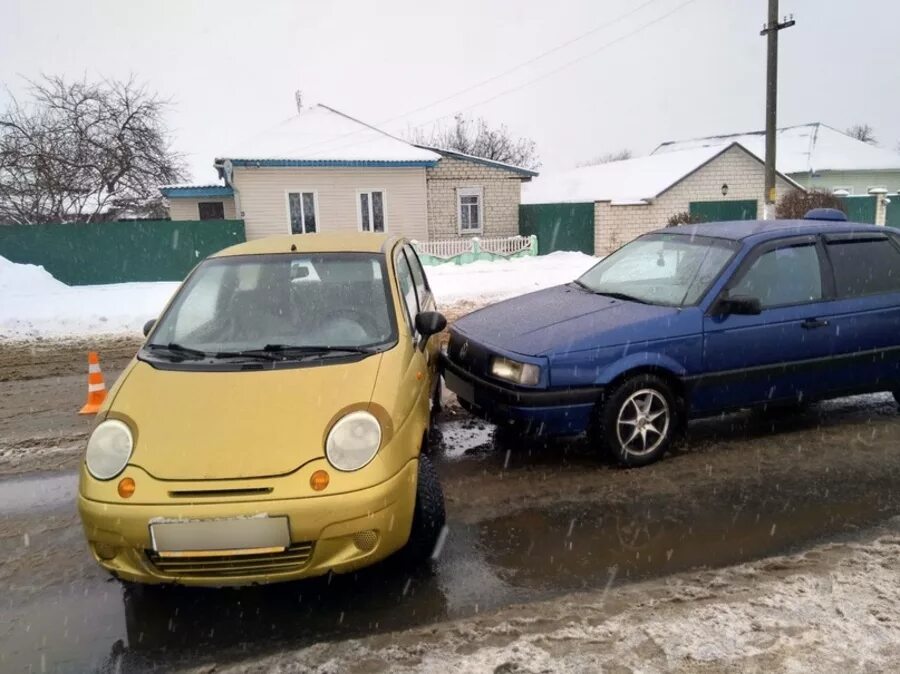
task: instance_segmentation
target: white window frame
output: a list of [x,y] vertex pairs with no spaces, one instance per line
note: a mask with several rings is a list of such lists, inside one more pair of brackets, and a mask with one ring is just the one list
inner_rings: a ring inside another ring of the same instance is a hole
[[[358,232],[388,233],[389,229],[388,216],[387,191],[383,188],[368,188],[366,189],[358,189],[356,192],[356,205],[355,209],[357,213],[358,227]],[[377,232],[373,229],[368,230],[364,230],[362,224],[362,212],[360,196],[364,194],[368,194],[369,211],[369,218],[370,226],[374,226],[374,217],[372,197],[372,192],[380,192],[382,195],[382,202],[384,229],[383,232]]]
[[[468,187],[459,187],[455,190],[457,194],[456,199],[457,209],[458,231],[460,235],[477,234],[482,234],[484,229],[484,189],[480,186],[470,186]],[[462,222],[462,196],[474,196],[478,197],[478,228],[463,229]]]
[[[287,229],[288,234],[292,234],[291,222],[290,201],[289,195],[293,193],[301,194],[301,211],[303,207],[302,193],[313,193],[314,209],[314,215],[316,223],[316,232],[322,232],[321,225],[319,203],[317,190],[304,188],[292,188],[285,191],[284,195]],[[305,213],[301,213],[301,221],[305,220]],[[305,229],[305,222],[304,223],[304,231]]]

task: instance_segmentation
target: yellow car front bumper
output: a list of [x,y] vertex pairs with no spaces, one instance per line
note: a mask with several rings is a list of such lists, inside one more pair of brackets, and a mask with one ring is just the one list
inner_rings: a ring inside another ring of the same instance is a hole
[[120,579],[139,583],[214,586],[259,584],[288,581],[335,572],[348,572],[380,561],[404,546],[409,537],[415,500],[418,460],[411,460],[395,475],[381,484],[347,493],[279,500],[242,501],[190,504],[190,519],[196,520],[261,516],[288,517],[291,546],[285,550],[246,555],[204,553],[177,557],[159,557],[152,549],[150,521],[177,520],[185,516],[184,504],[130,504],[93,501],[79,494],[78,507],[92,554],[101,566]]

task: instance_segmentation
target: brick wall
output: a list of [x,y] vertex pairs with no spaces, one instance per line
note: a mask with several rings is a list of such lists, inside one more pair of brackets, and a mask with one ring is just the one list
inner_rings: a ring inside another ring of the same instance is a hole
[[[597,255],[605,255],[638,236],[664,226],[671,215],[688,210],[691,201],[745,200],[756,199],[758,216],[762,217],[764,193],[764,165],[740,148],[735,147],[720,155],[702,168],[679,183],[648,205],[612,205],[608,202],[595,202],[595,251]],[[776,184],[779,197],[795,187],[778,176]],[[722,196],[721,189],[723,182],[729,186],[727,196]]]
[[447,157],[440,160],[435,167],[426,169],[428,236],[432,240],[460,237],[457,204],[457,188],[468,187],[480,187],[483,191],[483,209],[482,220],[483,230],[479,235],[484,237],[505,236],[514,236],[518,234],[518,210],[520,199],[521,177],[508,171],[474,162]]

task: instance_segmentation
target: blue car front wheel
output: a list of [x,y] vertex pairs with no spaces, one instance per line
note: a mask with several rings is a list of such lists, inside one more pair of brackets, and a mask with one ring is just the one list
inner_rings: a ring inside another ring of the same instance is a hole
[[598,424],[599,440],[612,457],[622,465],[632,467],[643,466],[658,460],[668,450],[681,424],[682,414],[679,401],[669,383],[661,377],[651,374],[639,374],[622,381],[610,391],[600,406]]

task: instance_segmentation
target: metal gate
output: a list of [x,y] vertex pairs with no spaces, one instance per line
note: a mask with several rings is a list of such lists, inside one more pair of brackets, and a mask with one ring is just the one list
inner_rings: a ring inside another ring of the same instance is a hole
[[721,200],[719,201],[700,201],[690,202],[689,208],[690,214],[700,220],[707,222],[714,222],[740,220],[752,220],[757,218],[757,200]]
[[538,254],[542,255],[557,251],[579,251],[590,255],[594,255],[594,203],[557,203],[547,204],[519,205],[519,234],[526,236],[536,235],[538,242]]

